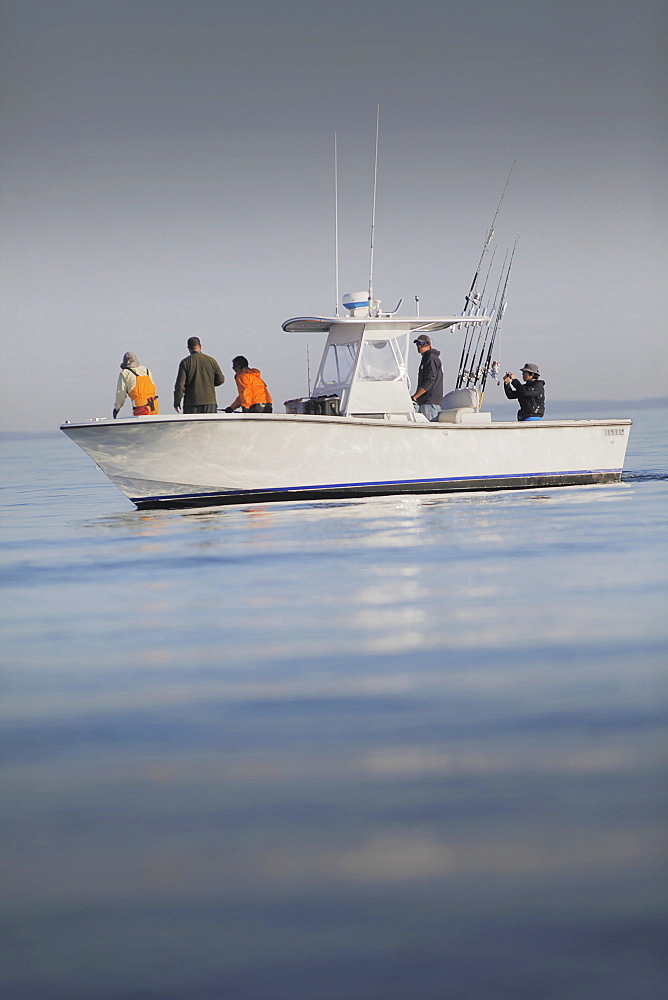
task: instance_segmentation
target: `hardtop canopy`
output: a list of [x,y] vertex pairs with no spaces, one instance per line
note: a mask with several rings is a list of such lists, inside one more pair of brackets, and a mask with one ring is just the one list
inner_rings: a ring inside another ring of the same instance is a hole
[[283,331],[289,333],[329,333],[332,327],[355,326],[373,327],[397,333],[405,332],[424,333],[429,334],[461,325],[478,324],[488,324],[492,316],[476,316],[460,315],[447,317],[398,317],[394,316],[362,317],[298,317],[287,320],[282,325]]

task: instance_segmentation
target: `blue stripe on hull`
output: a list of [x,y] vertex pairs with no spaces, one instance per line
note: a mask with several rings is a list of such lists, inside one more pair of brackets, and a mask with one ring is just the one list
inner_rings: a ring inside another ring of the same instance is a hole
[[175,495],[129,498],[140,509],[163,508],[180,508],[266,502],[324,499],[335,499],[417,493],[438,493],[535,488],[536,487],[601,484],[618,482],[621,478],[622,469],[585,470],[526,475],[514,474],[504,476],[458,477],[411,480],[396,480],[360,483],[338,483],[314,486],[284,487],[255,490],[208,492]]

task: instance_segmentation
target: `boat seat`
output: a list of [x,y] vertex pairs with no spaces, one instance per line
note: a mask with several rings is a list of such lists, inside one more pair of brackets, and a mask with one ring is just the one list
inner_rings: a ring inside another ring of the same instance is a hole
[[441,410],[438,416],[438,421],[461,424],[479,424],[491,422],[491,413],[478,413],[479,398],[477,390],[470,388],[459,388],[446,393],[441,404]]
[[438,417],[438,422],[446,422],[460,424],[485,424],[491,422],[491,412],[478,412],[472,407],[458,407],[440,411]]
[[444,395],[441,405],[441,410],[448,410],[462,408],[470,408],[477,410],[479,401],[477,391],[472,388],[461,388],[450,391]]

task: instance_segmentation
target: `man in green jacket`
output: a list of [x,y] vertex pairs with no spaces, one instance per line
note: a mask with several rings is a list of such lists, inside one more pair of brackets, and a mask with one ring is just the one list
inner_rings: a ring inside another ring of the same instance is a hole
[[189,356],[181,361],[174,389],[174,410],[179,413],[183,399],[183,413],[188,414],[217,412],[217,405],[215,387],[224,383],[224,376],[217,361],[212,357],[202,353],[200,340],[196,337],[190,337],[187,342]]

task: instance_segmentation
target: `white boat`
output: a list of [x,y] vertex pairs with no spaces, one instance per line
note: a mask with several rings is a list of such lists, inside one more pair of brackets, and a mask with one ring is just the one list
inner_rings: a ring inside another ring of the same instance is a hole
[[475,388],[462,388],[446,394],[438,421],[430,422],[413,408],[406,365],[411,342],[419,332],[432,334],[449,329],[482,330],[492,321],[492,315],[461,314],[430,318],[382,313],[378,300],[347,296],[345,316],[292,318],[282,325],[286,333],[323,333],[326,341],[312,396],[286,402],[286,413],[179,414],[66,423],[60,427],[138,508],[175,508],[260,502],[517,489],[617,482],[621,477],[631,421],[627,419],[578,420],[492,421],[491,414],[480,410],[481,393]]
[[[401,316],[383,311],[372,291],[379,110],[378,105],[368,291],[344,296],[345,315],[338,316],[338,188],[335,180],[336,315],[332,317],[296,317],[282,324],[287,333],[324,333],[326,340],[312,395],[286,402],[285,414],[220,413],[196,415],[164,415],[62,424],[61,428],[139,508],[173,508],[261,502],[344,498],[413,493],[441,493],[607,483],[621,479],[631,420],[545,420],[497,422],[481,409],[487,378],[498,376],[498,363],[491,361],[495,338],[506,307],[505,293],[515,251],[508,251],[492,303],[483,305],[491,264],[481,291],[478,283],[510,175],[501,194],[462,313],[439,317]],[[416,410],[410,394],[407,363],[410,341],[419,333],[431,335],[446,330],[463,331],[463,346],[455,389],[445,395],[437,421],[430,422]]]

